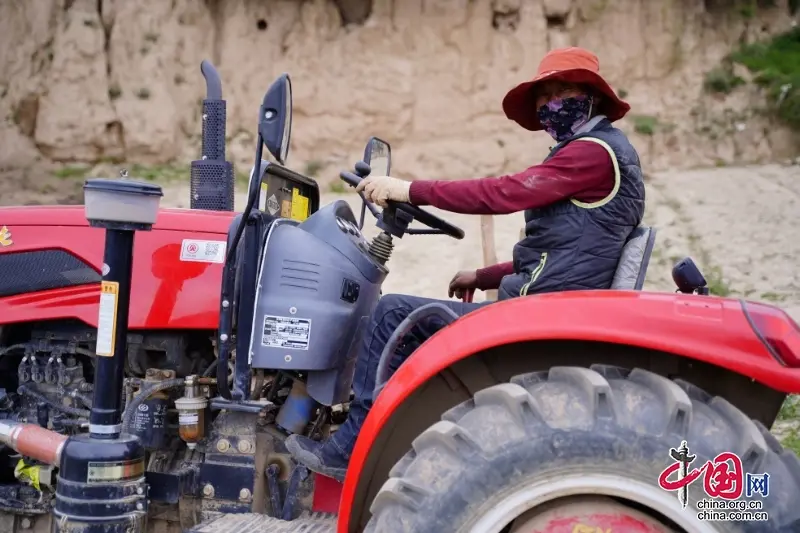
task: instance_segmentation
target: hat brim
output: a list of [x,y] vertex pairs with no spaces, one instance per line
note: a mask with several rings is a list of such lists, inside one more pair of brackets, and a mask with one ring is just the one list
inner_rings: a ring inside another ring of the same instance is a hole
[[507,118],[516,122],[525,129],[532,131],[539,131],[543,129],[539,120],[533,94],[537,85],[549,80],[556,80],[585,85],[589,85],[604,96],[603,100],[599,106],[599,112],[613,122],[625,116],[630,109],[630,105],[621,99],[617,95],[605,80],[598,73],[585,69],[570,69],[553,72],[538,76],[530,81],[521,83],[507,93],[503,100],[502,106]]

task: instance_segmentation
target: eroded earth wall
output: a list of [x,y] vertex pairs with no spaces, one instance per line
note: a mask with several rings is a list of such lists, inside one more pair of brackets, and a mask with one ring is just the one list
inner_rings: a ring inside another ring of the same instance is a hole
[[569,45],[587,46],[600,56],[602,71],[634,107],[630,117],[622,121],[651,169],[765,161],[790,155],[797,140],[762,116],[763,97],[752,90],[740,90],[723,99],[703,93],[703,75],[737,44],[784,31],[793,23],[785,0],[761,2],[755,14],[747,17],[720,0],[85,0],[1,0],[0,13],[0,170],[25,166],[38,159],[63,162],[134,161],[152,164],[197,158],[200,128],[199,103],[205,91],[198,64],[207,57],[219,68],[228,105],[229,152],[240,170],[251,166],[257,108],[264,92],[276,75],[288,71],[293,79],[295,112],[291,164],[295,169],[337,169],[351,163],[371,134],[392,142],[398,174],[409,177],[462,178],[517,170],[539,161],[550,143],[544,135],[527,133],[505,118],[500,105],[504,93],[516,83],[532,76],[542,55],[551,48]]

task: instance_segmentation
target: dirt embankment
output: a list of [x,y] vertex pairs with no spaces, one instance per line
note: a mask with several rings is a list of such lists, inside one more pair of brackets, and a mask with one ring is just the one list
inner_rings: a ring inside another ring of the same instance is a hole
[[293,167],[331,176],[358,155],[370,134],[386,138],[404,161],[402,176],[424,178],[464,178],[515,171],[543,158],[550,143],[546,138],[527,135],[502,115],[501,100],[508,89],[533,75],[542,56],[550,49],[576,44],[597,52],[603,73],[634,109],[619,125],[631,135],[650,169],[768,161],[795,155],[792,135],[763,116],[764,95],[747,84],[724,96],[705,93],[704,78],[734,47],[785,32],[795,22],[788,1],[754,2],[715,2],[656,0],[331,0],[262,2],[246,0],[40,0],[0,2],[0,171],[13,169],[18,181],[36,182],[41,175],[29,171],[35,162],[51,160],[67,163],[118,160],[154,165],[197,158],[200,130],[199,102],[206,91],[198,68],[203,59],[211,59],[219,68],[228,105],[228,153],[239,169],[249,168],[254,140],[254,114],[267,87],[281,72],[291,73],[294,93]]

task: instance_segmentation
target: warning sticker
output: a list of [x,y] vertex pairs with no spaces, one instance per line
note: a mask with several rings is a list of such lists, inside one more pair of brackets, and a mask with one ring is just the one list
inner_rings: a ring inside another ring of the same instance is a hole
[[87,470],[87,483],[101,483],[130,480],[139,478],[144,475],[144,462],[141,458],[136,460],[107,462],[89,462]]
[[199,420],[199,415],[196,413],[180,413],[179,416],[179,425],[189,425],[198,424]]
[[262,345],[266,347],[301,350],[308,350],[309,346],[311,327],[311,319],[265,315],[264,320],[262,340]]
[[308,198],[300,194],[300,190],[294,187],[292,194],[291,216],[292,220],[303,221],[308,218],[308,208],[309,210]]
[[276,196],[272,194],[267,201],[266,206],[270,214],[274,216],[280,209]]
[[224,263],[227,243],[224,241],[207,241],[203,240],[183,239],[180,257],[180,261],[191,262]]
[[116,321],[118,302],[119,284],[116,282],[102,281],[99,308],[99,314],[97,328],[96,353],[98,356],[113,357],[116,332]]
[[267,183],[261,183],[260,188],[259,199],[257,209],[264,211],[265,207],[267,198],[267,192],[268,188]]
[[281,218],[291,218],[292,208],[292,203],[289,199],[281,201]]

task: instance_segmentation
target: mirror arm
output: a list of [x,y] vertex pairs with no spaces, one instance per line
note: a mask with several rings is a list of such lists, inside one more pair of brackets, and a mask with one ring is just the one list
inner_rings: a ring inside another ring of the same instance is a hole
[[362,198],[362,204],[360,213],[360,217],[358,229],[363,230],[365,222],[365,217],[367,205],[366,201]]
[[248,188],[248,200],[235,235],[227,254],[226,263],[233,260],[237,247],[243,233],[249,217],[258,196],[257,192],[260,185],[261,171],[264,140],[260,133],[257,136],[257,144],[254,168]]
[[369,209],[371,213],[376,219],[380,219],[380,213],[374,205],[367,201],[362,191],[358,193],[362,201],[361,217],[359,229],[363,229],[364,224],[365,220],[365,210]]

